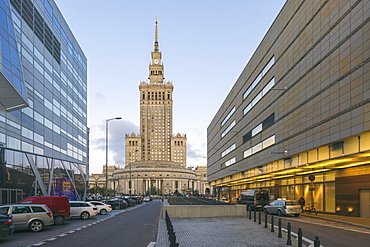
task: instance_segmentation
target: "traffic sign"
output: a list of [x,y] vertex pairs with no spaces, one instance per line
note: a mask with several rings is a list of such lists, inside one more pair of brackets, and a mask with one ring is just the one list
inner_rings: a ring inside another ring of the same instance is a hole
[[310,181],[314,181],[315,180],[315,176],[311,174],[311,175],[308,176],[308,178]]

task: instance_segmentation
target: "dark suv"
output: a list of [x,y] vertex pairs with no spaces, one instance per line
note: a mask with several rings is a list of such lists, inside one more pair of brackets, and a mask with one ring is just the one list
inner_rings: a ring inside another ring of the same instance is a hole
[[121,199],[115,198],[117,199],[112,199],[105,201],[106,204],[111,205],[114,210],[117,210],[127,208],[128,206],[127,202],[123,199]]

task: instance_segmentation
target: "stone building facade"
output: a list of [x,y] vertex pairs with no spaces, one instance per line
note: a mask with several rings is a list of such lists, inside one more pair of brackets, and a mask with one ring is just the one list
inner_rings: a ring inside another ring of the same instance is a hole
[[[187,168],[187,139],[185,134],[173,134],[173,85],[170,81],[165,82],[164,73],[164,66],[162,62],[162,55],[159,50],[158,37],[158,23],[156,20],[154,49],[151,53],[151,62],[149,66],[149,82],[144,81],[139,84],[140,95],[140,134],[133,133],[126,134],[125,143],[126,164],[124,169],[108,170],[109,181],[108,186],[119,194],[172,194],[176,193],[187,194],[196,192],[203,194],[210,191],[206,177],[206,167],[193,169]],[[92,175],[91,186],[99,184]]]

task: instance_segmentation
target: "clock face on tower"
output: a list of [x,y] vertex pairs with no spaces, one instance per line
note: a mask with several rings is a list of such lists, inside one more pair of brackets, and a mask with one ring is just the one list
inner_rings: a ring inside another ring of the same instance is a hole
[[159,60],[158,59],[154,59],[154,63],[157,64],[159,63]]

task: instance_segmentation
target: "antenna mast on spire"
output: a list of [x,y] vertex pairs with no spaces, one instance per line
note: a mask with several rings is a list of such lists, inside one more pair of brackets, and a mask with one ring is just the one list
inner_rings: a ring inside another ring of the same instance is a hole
[[159,51],[158,44],[158,17],[156,17],[156,21],[155,25],[156,23],[155,36],[155,41],[154,48],[154,52],[158,52]]

